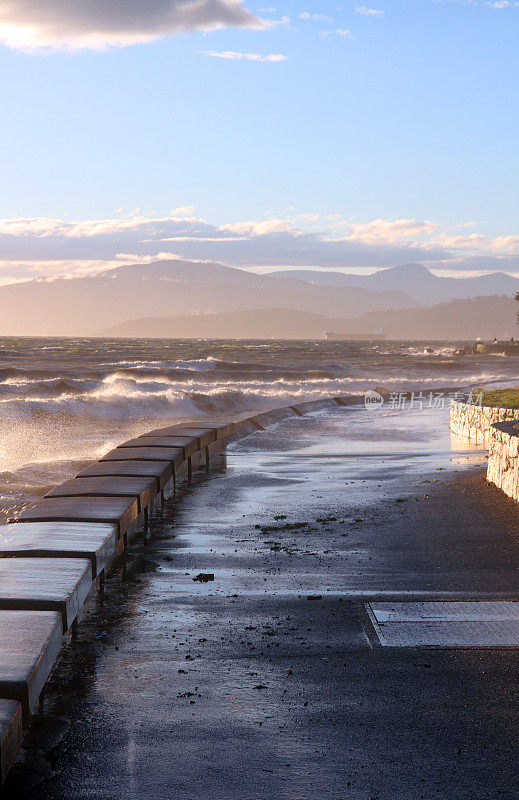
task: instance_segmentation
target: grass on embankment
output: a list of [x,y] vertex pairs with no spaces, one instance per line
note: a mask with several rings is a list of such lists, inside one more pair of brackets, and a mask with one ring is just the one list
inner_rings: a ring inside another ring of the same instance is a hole
[[[504,389],[488,391],[483,391],[482,396],[482,406],[500,406],[508,408],[519,408],[519,387],[513,387]],[[481,390],[477,390],[474,394],[478,394]]]

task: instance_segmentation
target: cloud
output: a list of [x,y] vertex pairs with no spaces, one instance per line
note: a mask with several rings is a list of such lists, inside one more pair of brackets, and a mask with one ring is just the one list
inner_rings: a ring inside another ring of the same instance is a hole
[[174,209],[170,212],[171,217],[185,217],[193,214],[195,210],[195,206],[191,205],[186,206],[181,206]]
[[335,31],[329,30],[320,31],[319,36],[324,37],[329,37],[334,35],[334,34],[341,37],[345,37],[349,39],[353,39],[354,38],[350,30],[344,29],[336,29]]
[[461,223],[445,229],[435,221],[401,217],[361,221],[332,214],[324,218],[314,212],[283,217],[269,216],[257,220],[231,221],[218,226],[195,216],[193,206],[180,206],[165,217],[135,212],[129,216],[89,220],[67,221],[52,217],[18,218],[0,219],[0,283],[48,277],[80,275],[127,264],[144,263],[161,258],[211,259],[233,266],[254,269],[297,266],[339,269],[374,269],[402,263],[421,261],[436,270],[454,271],[489,270],[519,271],[519,234],[506,234],[490,237],[478,230],[473,223]]
[[370,8],[365,6],[361,6],[355,8],[355,13],[365,16],[372,17],[381,17],[385,16],[385,12],[383,10]]
[[351,232],[348,238],[351,240],[355,240],[363,242],[371,242],[376,241],[390,243],[398,242],[430,235],[439,231],[440,227],[438,224],[430,221],[418,221],[414,219],[400,219],[394,220],[376,219],[367,223],[353,223],[350,227]]
[[334,21],[333,17],[319,13],[315,13],[303,12],[298,14],[298,18],[304,21],[322,22],[331,23]]
[[241,61],[243,60],[257,62],[270,62],[277,63],[286,61],[287,59],[283,54],[261,54],[249,52],[223,51],[201,51],[202,54],[213,58],[235,61]]
[[280,219],[275,218],[261,221],[247,221],[238,223],[226,224],[220,227],[220,231],[227,231],[247,237],[256,236],[263,236],[269,234],[274,234],[291,232],[297,235],[297,231],[291,222],[285,219]]
[[28,51],[48,48],[53,49],[101,49],[111,46],[124,46],[147,42],[173,35],[197,31],[205,32],[230,27],[261,29],[267,27],[267,23],[245,8],[240,0],[58,0],[57,0],[1,0],[0,5],[0,41],[12,48]]

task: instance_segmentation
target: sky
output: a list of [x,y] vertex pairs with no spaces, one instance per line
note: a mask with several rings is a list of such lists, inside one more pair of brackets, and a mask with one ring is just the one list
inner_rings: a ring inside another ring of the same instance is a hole
[[94,271],[114,265],[171,257],[218,260],[231,265],[260,270],[294,266],[363,271],[418,261],[443,274],[460,275],[498,269],[519,275],[518,187],[519,183],[519,3],[512,0],[380,0],[352,2],[291,0],[271,6],[243,0],[0,0],[0,150],[2,185],[0,196],[0,283]]

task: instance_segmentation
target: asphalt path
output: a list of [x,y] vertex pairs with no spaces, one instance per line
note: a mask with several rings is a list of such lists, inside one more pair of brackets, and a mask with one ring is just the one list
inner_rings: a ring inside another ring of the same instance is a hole
[[367,611],[368,602],[519,598],[518,506],[484,481],[485,455],[450,437],[446,410],[383,411],[348,408],[291,420],[232,445],[226,458],[179,493],[152,522],[149,540],[135,547],[125,570],[108,580],[105,595],[80,626],[77,640],[69,644],[48,688],[42,712],[30,729],[20,762],[8,779],[3,796],[23,799],[258,800],[518,800],[519,650],[512,648],[382,647]]

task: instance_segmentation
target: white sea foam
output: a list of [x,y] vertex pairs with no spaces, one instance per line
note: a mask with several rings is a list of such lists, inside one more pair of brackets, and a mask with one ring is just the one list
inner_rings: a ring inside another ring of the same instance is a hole
[[511,383],[517,373],[516,359],[455,357],[453,344],[436,343],[434,355],[426,356],[421,343],[255,342],[124,341],[107,343],[96,340],[22,340],[0,340],[0,497],[0,507],[17,508],[45,489],[75,473],[85,461],[97,459],[112,446],[152,428],[188,419],[212,419],[225,415],[244,415],[254,411],[332,395],[358,393],[382,384],[392,391],[425,383],[430,387]]

